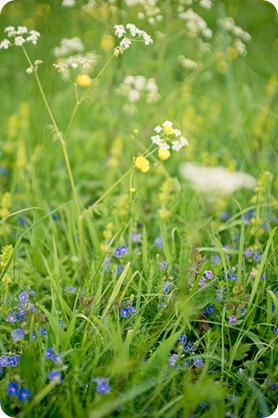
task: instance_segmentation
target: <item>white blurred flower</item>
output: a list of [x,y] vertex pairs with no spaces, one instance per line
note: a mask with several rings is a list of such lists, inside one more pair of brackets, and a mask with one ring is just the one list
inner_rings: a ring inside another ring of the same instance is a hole
[[62,7],[66,7],[70,8],[75,6],[76,5],[76,1],[74,0],[63,0],[62,3]]
[[0,49],[8,49],[9,45],[10,45],[10,41],[8,39],[4,39],[1,43],[0,41]]
[[[26,42],[30,42],[34,44],[34,46],[37,42],[39,37],[40,37],[40,33],[34,30],[28,31],[27,27],[25,26],[19,26],[16,28],[12,26],[9,26],[4,29],[5,34],[6,32],[9,39],[10,38],[14,38],[14,44],[15,45],[20,47],[21,46]],[[10,40],[4,39],[0,44],[0,49],[7,49],[11,46],[13,45],[13,44]]]
[[118,56],[123,53],[128,49],[132,42],[130,38],[134,38],[138,39],[143,38],[145,45],[149,45],[153,43],[151,36],[144,31],[138,28],[133,24],[130,23],[125,26],[123,25],[114,25],[115,35],[116,36],[121,39],[120,45],[115,48],[114,51],[114,56]]
[[21,36],[17,36],[14,41],[15,45],[17,46],[21,46],[25,43],[25,39]]
[[71,54],[83,52],[84,48],[84,47],[83,43],[79,37],[75,37],[70,39],[66,38],[63,38],[60,44],[60,46],[54,48],[53,51],[53,55],[56,57],[64,57]]
[[209,194],[213,193],[225,195],[229,195],[242,188],[252,188],[256,185],[256,181],[254,177],[248,174],[240,172],[231,172],[226,168],[221,166],[213,167],[202,166],[192,163],[184,163],[181,168],[181,175],[190,182],[192,187],[197,191]]

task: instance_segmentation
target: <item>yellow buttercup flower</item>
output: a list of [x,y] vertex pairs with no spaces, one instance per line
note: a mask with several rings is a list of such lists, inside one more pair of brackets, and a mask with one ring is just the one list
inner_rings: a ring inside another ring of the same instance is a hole
[[146,158],[142,156],[138,156],[135,160],[135,164],[136,168],[137,168],[144,173],[148,171],[149,171],[150,167],[150,163],[149,162]]
[[170,135],[174,134],[174,128],[173,130],[172,126],[168,125],[165,125],[163,128],[164,132],[166,135]]
[[113,50],[115,44],[115,40],[113,36],[111,35],[106,35],[108,34],[104,35],[103,35],[101,39],[100,45],[103,51],[104,50],[105,52],[109,52]]
[[159,149],[158,154],[159,158],[163,161],[167,160],[170,156],[171,154],[169,150],[167,149]]
[[86,74],[79,74],[78,76],[77,74],[76,81],[77,85],[81,87],[88,87],[92,84],[92,80],[90,76]]

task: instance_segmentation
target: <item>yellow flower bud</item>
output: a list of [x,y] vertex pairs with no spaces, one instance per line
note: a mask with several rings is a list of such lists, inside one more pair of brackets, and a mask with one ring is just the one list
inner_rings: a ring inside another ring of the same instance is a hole
[[77,85],[81,87],[88,87],[92,84],[92,80],[90,76],[86,74],[79,74],[78,76],[77,74],[76,81]]
[[139,133],[138,129],[134,129],[133,133],[135,136],[138,135],[138,131]]
[[167,160],[170,156],[171,154],[169,150],[167,149],[159,149],[158,154],[159,158],[163,161]]
[[144,173],[150,170],[150,164],[148,160],[144,157],[142,156],[140,156],[135,159],[135,164],[136,168],[137,168]]

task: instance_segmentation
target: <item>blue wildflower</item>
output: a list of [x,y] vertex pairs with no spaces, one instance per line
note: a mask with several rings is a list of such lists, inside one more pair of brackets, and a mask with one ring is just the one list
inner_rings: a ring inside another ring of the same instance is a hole
[[253,257],[254,261],[260,261],[262,258],[263,254],[262,254],[257,251],[256,251]]
[[55,381],[59,384],[63,383],[62,382],[62,375],[61,371],[56,371],[54,370],[48,374],[48,380],[49,378],[50,382]]
[[20,293],[18,296],[19,301],[24,304],[28,302],[29,298],[28,294],[25,290],[25,292]]
[[214,312],[214,306],[212,305],[210,305],[206,307],[206,313],[209,314],[213,314]]
[[213,278],[213,274],[212,271],[208,270],[207,269],[204,273],[204,276],[205,274],[206,278],[211,279]]
[[128,309],[130,313],[135,314],[136,312],[136,308],[132,306],[128,306],[130,307]]
[[129,317],[129,310],[127,308],[123,308],[121,309],[120,310],[120,317],[127,318]]
[[51,358],[54,353],[53,347],[52,349],[50,346],[50,348],[46,350],[45,358],[47,359],[51,359]]
[[96,387],[96,391],[101,394],[106,394],[110,392],[111,390],[109,385],[106,379],[104,378],[94,378],[93,381],[97,384]]
[[160,263],[160,269],[162,270],[167,266],[167,262],[165,261],[164,261]]
[[168,281],[164,282],[163,281],[162,288],[163,293],[169,294],[168,293],[170,292],[170,288],[172,285],[172,283]]
[[180,335],[178,339],[178,341],[182,343],[182,344],[186,344],[187,342],[187,336],[185,335]]
[[196,368],[197,366],[197,368],[203,366],[204,364],[203,359],[201,358],[193,358],[193,362]]
[[158,237],[155,239],[155,243],[158,248],[162,248],[163,246],[163,241],[162,237]]
[[14,324],[17,322],[17,318],[15,314],[12,312],[11,312],[6,319],[6,321],[11,323]]
[[17,360],[16,356],[10,356],[8,359],[8,365],[11,367],[16,367],[17,365]]
[[37,292],[36,291],[31,289],[29,292],[29,294],[35,297],[37,296]]
[[32,334],[32,338],[31,338],[33,342],[35,340],[37,336],[36,332],[33,332]]
[[18,396],[19,390],[17,383],[13,382],[12,382],[8,384],[6,390],[7,388],[7,392],[9,396]]
[[216,256],[212,257],[211,262],[211,264],[215,265],[220,263],[221,261],[221,257],[218,256],[220,255],[214,255]]
[[61,364],[63,363],[64,359],[61,353],[57,354],[58,355],[54,354],[51,357],[52,361],[56,364],[62,365]]
[[136,243],[141,241],[141,234],[134,231],[132,233],[132,242]]
[[168,364],[170,367],[176,366],[175,365],[178,358],[178,354],[173,354],[173,355],[169,357]]
[[248,248],[244,251],[244,255],[247,259],[248,258],[252,255],[253,251],[249,248]]
[[15,329],[15,330],[11,332],[11,335],[13,339],[15,342],[19,341],[23,339],[25,335],[23,330],[21,329]]
[[278,327],[275,327],[274,332],[274,334],[278,334]]
[[42,336],[47,336],[47,333],[45,329],[43,328],[39,328],[38,330]]
[[18,394],[18,398],[20,402],[23,402],[28,401],[31,396],[31,394],[30,390],[24,387],[21,389],[20,390]]
[[3,355],[3,356],[0,357],[0,365],[1,367],[5,367],[8,366],[8,360],[9,360],[8,356]]

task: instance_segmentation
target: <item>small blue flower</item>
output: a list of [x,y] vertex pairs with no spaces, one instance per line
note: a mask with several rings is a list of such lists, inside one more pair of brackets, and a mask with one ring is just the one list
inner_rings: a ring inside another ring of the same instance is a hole
[[72,286],[68,286],[68,288],[66,290],[71,293],[75,293],[77,289],[76,287]]
[[123,246],[119,249],[121,250],[121,254],[122,256],[126,254],[127,254],[128,250],[128,247],[127,246]]
[[208,270],[207,269],[204,273],[204,276],[205,274],[206,278],[211,279],[213,278],[213,274],[212,271]]
[[187,336],[185,335],[180,335],[178,339],[178,341],[182,343],[182,344],[186,344],[187,342]]
[[35,297],[37,296],[37,292],[36,291],[31,289],[29,292],[29,294]]
[[25,335],[23,330],[21,329],[15,329],[15,330],[11,332],[11,335],[13,339],[15,342],[19,341],[23,339]]
[[18,396],[19,390],[17,383],[13,382],[12,382],[8,384],[6,390],[7,388],[7,392],[9,396]]
[[10,356],[8,359],[8,365],[11,367],[16,367],[17,365],[17,360],[16,356]]
[[51,357],[52,361],[56,364],[62,365],[61,364],[63,363],[64,359],[61,353],[57,354],[59,355],[53,354]]
[[18,394],[18,398],[20,402],[23,402],[28,401],[31,396],[31,394],[30,390],[24,387],[21,389],[20,390]]
[[29,307],[30,312],[32,312],[36,311],[36,308],[34,304],[32,302],[31,304],[30,302]]
[[63,320],[61,320],[60,319],[59,324],[63,329],[65,326],[65,324]]
[[37,336],[36,332],[33,332],[32,335],[32,341],[34,341],[35,340]]
[[278,327],[275,327],[274,332],[274,334],[278,334]]
[[165,261],[164,261],[160,263],[160,269],[162,270],[167,266],[167,262]]
[[213,314],[214,312],[214,306],[212,305],[210,305],[206,307],[206,313],[209,314]]
[[96,378],[92,380],[97,384],[96,387],[96,391],[101,394],[106,394],[110,392],[111,390],[111,389],[106,379],[104,378]]
[[254,260],[256,261],[260,261],[262,258],[263,254],[262,254],[257,251],[256,251],[253,257]]
[[174,354],[171,356],[170,357],[168,361],[168,365],[171,367],[174,367],[178,358],[178,354]]
[[17,322],[17,318],[15,314],[12,312],[11,312],[6,319],[6,321],[11,323],[14,324]]
[[204,364],[203,359],[201,358],[193,358],[193,362],[196,368],[197,366],[197,368],[203,366]]
[[141,241],[141,234],[134,231],[132,233],[132,242],[136,243]]
[[38,330],[42,336],[47,336],[47,333],[45,329],[43,328],[39,328]]
[[18,297],[19,301],[24,304],[28,302],[29,298],[29,297],[27,292],[23,292],[19,294]]
[[216,265],[220,263],[221,261],[221,257],[218,255],[214,255],[216,256],[212,257],[211,262],[213,265]]
[[52,381],[56,381],[59,384],[63,383],[62,382],[62,375],[61,371],[56,371],[54,370],[48,374],[48,378],[52,383]]
[[46,350],[45,358],[47,359],[51,359],[51,358],[54,353],[53,347],[52,349],[50,346],[50,348]]
[[129,310],[127,308],[123,308],[121,309],[120,310],[120,317],[127,318],[129,317]]
[[244,255],[247,259],[248,258],[252,255],[253,251],[249,248],[248,248],[244,251]]
[[172,283],[168,281],[164,282],[163,281],[162,288],[163,293],[169,294],[168,293],[170,292],[170,288],[172,285]]
[[163,246],[163,241],[162,237],[158,237],[155,239],[155,243],[158,248],[162,248]]
[[135,314],[136,314],[136,308],[132,306],[128,306],[130,307],[128,309],[130,313]]
[[4,355],[0,357],[0,365],[1,367],[5,367],[8,366],[9,358],[9,357]]

